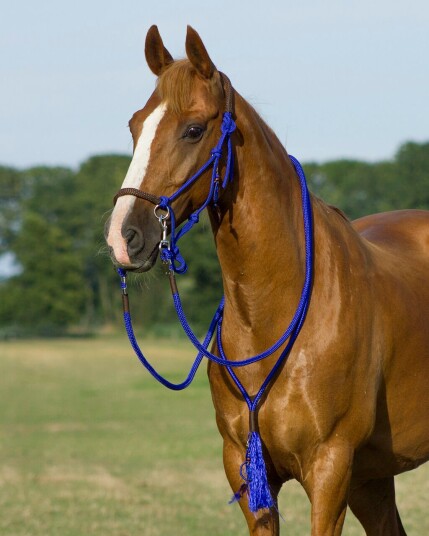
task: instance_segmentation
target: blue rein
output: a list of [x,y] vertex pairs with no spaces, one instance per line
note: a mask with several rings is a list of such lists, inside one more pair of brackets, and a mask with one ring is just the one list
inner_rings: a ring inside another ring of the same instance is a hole
[[[281,337],[269,348],[258,355],[237,360],[228,360],[222,345],[222,326],[224,306],[224,296],[221,300],[202,343],[198,339],[190,327],[185,315],[173,273],[185,273],[188,267],[180,252],[177,243],[199,220],[200,213],[208,206],[217,204],[220,193],[220,188],[225,189],[232,180],[233,158],[231,136],[236,127],[231,112],[227,111],[223,116],[220,138],[206,163],[170,197],[160,197],[155,212],[163,231],[163,238],[160,243],[161,259],[168,267],[173,300],[178,318],[187,336],[198,351],[197,355],[188,375],[184,381],[176,384],[169,381],[157,372],[142,353],[134,334],[129,307],[126,278],[126,271],[119,269],[124,306],[124,323],[131,344],[138,358],[143,365],[156,380],[166,387],[173,390],[181,390],[189,386],[193,379],[201,362],[204,357],[220,365],[225,366],[247,404],[250,414],[249,436],[246,457],[240,472],[245,483],[234,496],[232,500],[239,500],[244,492],[248,493],[250,510],[254,512],[261,508],[269,508],[275,505],[270,493],[260,439],[256,429],[256,411],[263,395],[287,358],[302,327],[310,302],[313,274],[313,236],[311,203],[304,172],[299,162],[293,156],[289,157],[300,180],[306,257],[305,264],[305,278],[299,302],[295,313],[289,325]],[[179,231],[176,231],[176,219],[171,204],[212,165],[212,172],[209,192],[205,201],[189,218]],[[255,396],[251,397],[236,375],[234,368],[249,365],[266,358],[281,348],[287,341],[286,345]],[[223,180],[219,174],[219,166],[225,145],[227,150],[226,165]],[[207,349],[215,332],[219,357]],[[167,240],[167,226],[165,220],[170,216],[170,240]]]

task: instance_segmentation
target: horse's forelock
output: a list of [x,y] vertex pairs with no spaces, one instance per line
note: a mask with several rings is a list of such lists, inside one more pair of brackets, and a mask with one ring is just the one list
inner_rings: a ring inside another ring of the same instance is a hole
[[182,113],[190,107],[192,99],[192,92],[197,74],[195,69],[189,61],[185,59],[176,61],[167,68],[161,75],[158,80],[158,88],[161,98],[167,105],[169,109],[178,114]]

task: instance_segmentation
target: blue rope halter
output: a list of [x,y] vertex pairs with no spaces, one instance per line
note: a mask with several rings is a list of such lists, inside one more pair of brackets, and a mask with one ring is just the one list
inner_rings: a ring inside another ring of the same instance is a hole
[[[257,429],[257,409],[263,395],[287,358],[302,327],[310,302],[313,272],[313,236],[311,203],[304,172],[299,162],[293,156],[289,156],[300,180],[306,255],[304,284],[296,311],[289,325],[281,337],[269,348],[258,355],[238,360],[228,360],[222,345],[222,326],[224,306],[223,296],[201,344],[189,325],[183,309],[174,274],[187,272],[187,265],[180,252],[177,243],[199,220],[200,213],[209,205],[217,205],[221,186],[224,190],[232,180],[233,158],[231,136],[236,127],[232,114],[232,99],[227,90],[232,91],[229,80],[222,74],[227,95],[227,110],[223,115],[220,138],[206,163],[170,197],[157,197],[138,190],[129,188],[120,190],[114,198],[124,195],[135,195],[156,204],[154,211],[162,229],[162,238],[160,244],[161,258],[167,269],[176,313],[184,331],[198,352],[188,375],[184,381],[176,384],[169,381],[157,372],[143,354],[134,335],[127,292],[126,271],[120,268],[118,270],[121,280],[124,314],[124,323],[131,344],[138,358],[143,365],[156,380],[166,387],[173,390],[182,390],[190,385],[204,356],[226,368],[246,402],[249,409],[249,433],[246,458],[240,470],[244,483],[238,492],[234,494],[232,501],[239,500],[247,491],[250,510],[254,512],[262,508],[269,508],[275,506],[269,488],[261,442]],[[175,215],[171,204],[212,165],[212,173],[209,192],[204,203],[190,215],[187,222],[177,232]],[[248,365],[266,358],[281,348],[287,342],[283,350],[255,396],[251,397],[234,372],[234,368]],[[223,180],[219,174],[219,165],[225,145],[227,150],[226,165]],[[207,349],[215,332],[220,357],[215,355]],[[170,217],[170,240],[167,239],[167,227],[166,220]]]

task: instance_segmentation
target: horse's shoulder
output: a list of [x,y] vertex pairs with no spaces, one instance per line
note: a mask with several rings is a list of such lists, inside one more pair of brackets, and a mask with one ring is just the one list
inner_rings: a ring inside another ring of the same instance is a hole
[[358,233],[367,240],[382,247],[391,248],[404,247],[423,250],[429,255],[429,211],[421,210],[401,210],[375,214],[363,217],[352,222],[353,226]]

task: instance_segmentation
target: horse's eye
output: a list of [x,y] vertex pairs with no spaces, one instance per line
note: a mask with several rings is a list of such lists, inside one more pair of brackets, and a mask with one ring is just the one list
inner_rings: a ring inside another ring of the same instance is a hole
[[190,141],[197,141],[201,138],[204,131],[204,130],[201,126],[195,125],[191,125],[193,126],[188,127],[184,135],[184,138],[186,138]]

